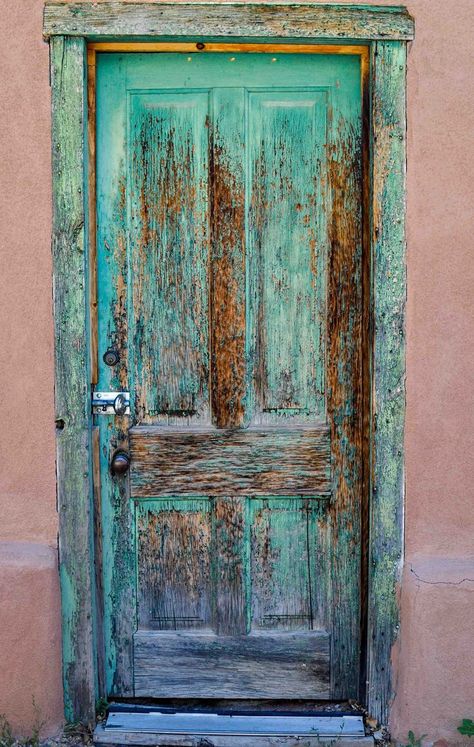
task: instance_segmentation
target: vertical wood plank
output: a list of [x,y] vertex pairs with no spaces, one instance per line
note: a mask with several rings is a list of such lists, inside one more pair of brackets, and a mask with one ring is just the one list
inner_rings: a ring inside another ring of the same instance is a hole
[[361,115],[360,64],[352,69],[352,86],[347,88],[331,118],[328,160],[328,199],[327,204],[329,249],[328,268],[327,335],[327,404],[331,435],[333,475],[333,499],[328,515],[328,533],[331,574],[327,584],[330,591],[328,606],[332,618],[331,653],[332,698],[358,697],[360,646],[360,508],[362,484],[363,440],[362,427],[362,313],[362,124]]
[[86,324],[88,297],[87,256],[85,250],[85,219],[84,189],[86,182],[86,43],[82,38],[55,37],[51,41],[53,211],[53,291],[55,322],[55,359],[57,450],[57,487],[59,518],[59,552],[62,601],[63,678],[66,719],[91,722],[94,715],[95,687],[93,548],[90,407],[90,372],[87,328]]
[[235,89],[222,89],[213,90],[210,171],[211,209],[211,280],[210,284],[211,344],[211,404],[213,421],[218,428],[242,425],[244,411],[243,400],[245,392],[245,201],[243,124],[244,120],[244,90],[237,94]]
[[97,279],[96,232],[96,89],[96,54],[94,50],[88,49],[87,54],[87,102],[88,124],[88,152],[87,156],[88,170],[88,237],[90,312],[90,361],[91,383],[96,384],[98,380],[98,332]]
[[247,633],[246,587],[248,579],[246,556],[248,552],[246,537],[246,503],[248,499],[236,497],[214,498],[213,515],[213,574],[215,590],[214,628],[217,634],[224,635],[238,635]]
[[403,460],[405,393],[405,343],[404,316],[406,291],[405,242],[405,160],[406,120],[405,85],[406,73],[406,45],[395,42],[377,42],[373,55],[372,124],[373,130],[373,194],[372,215],[373,275],[375,346],[373,369],[374,387],[373,404],[373,481],[371,498],[369,576],[368,649],[368,707],[370,712],[382,722],[386,723],[393,690],[391,678],[391,651],[398,635],[399,613],[397,593],[403,554],[403,521],[404,477]]
[[103,540],[102,513],[101,477],[100,452],[100,430],[99,426],[92,426],[92,457],[93,479],[94,511],[94,553],[95,583],[96,625],[97,675],[97,689],[99,697],[105,698],[107,694],[105,682],[105,644],[103,624],[104,620],[103,560],[102,542]]
[[[96,166],[97,204],[97,240],[96,244],[98,285],[98,389],[105,391],[128,390],[129,383],[128,303],[129,299],[127,280],[128,268],[128,236],[126,152],[125,140],[126,124],[126,61],[122,59],[116,67],[106,55],[98,55],[96,60],[97,86],[97,162]],[[101,417],[96,419],[100,432],[101,488],[104,613],[103,623],[106,667],[106,694],[133,695],[133,653],[131,643],[136,618],[135,597],[135,559],[133,506],[129,498],[128,480],[112,476],[109,467],[114,451],[119,448],[128,450],[129,416]],[[102,355],[110,346],[119,352],[119,362],[113,367],[105,365]]]

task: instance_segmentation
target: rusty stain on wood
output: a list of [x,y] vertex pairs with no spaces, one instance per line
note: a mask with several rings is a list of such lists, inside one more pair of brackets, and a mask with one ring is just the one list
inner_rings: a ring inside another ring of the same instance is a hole
[[131,327],[136,351],[133,378],[134,411],[137,422],[152,422],[161,416],[205,414],[208,404],[208,331],[207,327],[208,297],[207,280],[208,264],[207,131],[205,125],[207,93],[181,93],[132,97],[133,145],[132,179],[132,272],[134,276]]
[[[239,100],[235,101],[235,94],[227,95],[228,102],[222,100],[227,94],[216,91],[214,95],[214,109],[220,112],[211,129],[209,173],[211,198],[210,207],[211,240],[210,293],[211,393],[211,408],[213,420],[218,428],[235,427],[242,424],[244,412],[243,401],[245,390],[245,194],[240,126],[233,124],[233,118],[242,114]],[[220,136],[221,127],[225,132],[225,137]],[[235,129],[230,137],[229,128]]]
[[95,69],[96,59],[95,51],[88,47],[87,54],[87,122],[88,144],[88,234],[89,280],[90,334],[90,356],[91,384],[96,384],[98,380],[98,318],[97,295],[97,262],[96,239],[96,121]]

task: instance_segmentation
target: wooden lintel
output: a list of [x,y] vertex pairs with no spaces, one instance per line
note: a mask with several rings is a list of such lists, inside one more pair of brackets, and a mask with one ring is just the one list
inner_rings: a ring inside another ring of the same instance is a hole
[[414,21],[403,6],[340,5],[225,3],[186,3],[172,4],[116,2],[98,3],[45,3],[43,33],[46,38],[56,35],[82,36],[92,40],[108,37],[146,38],[157,37],[206,37],[210,38],[235,37],[237,28],[239,37],[258,38],[292,38],[318,39],[411,40],[414,35]]

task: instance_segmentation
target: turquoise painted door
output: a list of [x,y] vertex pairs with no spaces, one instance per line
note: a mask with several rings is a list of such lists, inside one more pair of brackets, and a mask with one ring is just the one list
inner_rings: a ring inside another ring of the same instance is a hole
[[[98,415],[101,483],[98,522],[102,559],[101,575],[106,683],[108,695],[171,698],[356,698],[359,680],[361,543],[360,538],[363,469],[362,382],[361,72],[359,56],[318,54],[112,53],[97,55],[97,206],[99,391],[130,391],[130,415]],[[131,456],[130,473],[112,476],[109,465],[117,449]]]

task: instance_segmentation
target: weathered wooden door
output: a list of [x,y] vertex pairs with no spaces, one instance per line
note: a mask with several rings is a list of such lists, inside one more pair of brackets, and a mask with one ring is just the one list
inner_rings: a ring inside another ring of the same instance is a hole
[[[100,446],[100,509],[98,516],[107,692],[112,695],[170,698],[341,698],[357,696],[359,675],[361,542],[360,535],[363,470],[363,309],[362,280],[361,75],[359,55],[216,52],[193,53],[97,54],[97,210],[99,391],[130,391],[130,415],[96,415]],[[110,464],[116,449],[130,453],[131,467],[127,475],[111,475]]]

